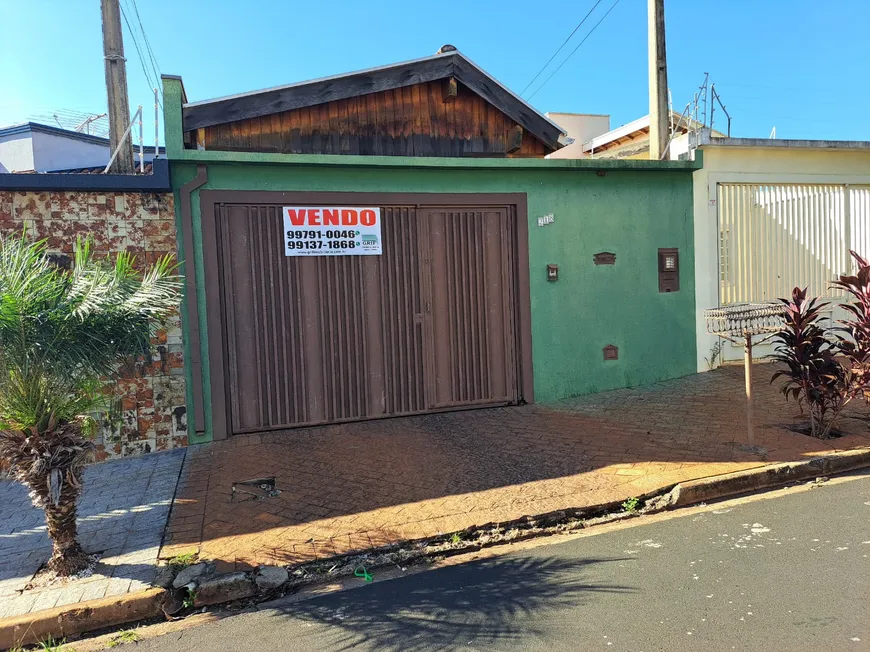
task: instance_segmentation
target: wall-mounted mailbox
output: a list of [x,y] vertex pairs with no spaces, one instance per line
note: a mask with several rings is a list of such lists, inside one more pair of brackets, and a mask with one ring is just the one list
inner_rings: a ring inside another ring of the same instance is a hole
[[658,251],[658,266],[659,292],[674,292],[679,290],[679,256],[678,249],[674,248],[660,248]]
[[610,344],[603,348],[603,360],[618,360],[618,348],[614,345]]
[[616,258],[616,254],[612,252],[600,252],[593,255],[593,260],[595,265],[615,265]]
[[547,281],[558,281],[558,269],[559,271],[558,265],[552,264],[547,264]]

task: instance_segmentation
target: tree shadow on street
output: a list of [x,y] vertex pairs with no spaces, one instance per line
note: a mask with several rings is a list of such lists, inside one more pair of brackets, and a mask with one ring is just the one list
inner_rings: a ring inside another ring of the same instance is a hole
[[[328,626],[326,640],[318,639],[317,647],[334,650],[363,649],[414,651],[454,650],[485,645],[505,645],[544,635],[548,614],[581,605],[603,593],[629,593],[634,589],[597,582],[591,577],[595,565],[634,560],[618,559],[600,559],[573,560],[551,557],[506,557],[440,569],[393,581],[376,583],[371,586],[295,603],[280,612],[309,623]],[[318,627],[311,634],[322,635],[324,628]]]

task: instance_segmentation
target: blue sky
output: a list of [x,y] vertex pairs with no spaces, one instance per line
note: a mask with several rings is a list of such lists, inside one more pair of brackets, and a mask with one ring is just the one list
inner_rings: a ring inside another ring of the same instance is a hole
[[[434,53],[442,43],[450,43],[517,93],[523,89],[596,0],[521,2],[510,0],[442,0],[438,3],[385,0],[315,2],[296,0],[137,0],[139,13],[162,73],[181,74],[191,101],[391,63]],[[870,74],[870,0],[666,0],[669,79],[675,109],[682,110],[708,71],[733,118],[732,135],[766,138],[774,125],[779,138],[870,139]],[[105,95],[98,0],[0,0],[0,126],[51,114],[57,110],[104,111]],[[646,0],[620,0],[609,16],[531,101],[541,111],[611,114],[613,128],[647,114]],[[153,100],[133,42],[124,26],[131,107],[146,105],[146,141],[153,141]],[[559,64],[614,2],[604,0],[532,89]],[[120,0],[131,9],[132,0]]]

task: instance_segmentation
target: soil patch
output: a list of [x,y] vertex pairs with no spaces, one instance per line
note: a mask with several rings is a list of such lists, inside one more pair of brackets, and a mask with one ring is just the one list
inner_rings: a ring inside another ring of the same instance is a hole
[[23,592],[35,589],[67,585],[76,581],[88,578],[92,576],[102,556],[102,552],[88,555],[89,562],[87,567],[78,573],[65,577],[58,576],[55,572],[49,569],[44,565],[37,571],[31,580],[25,587]]
[[[806,423],[807,424],[785,424],[784,427],[793,432],[807,436],[812,437],[810,424]],[[829,432],[827,438],[823,440],[813,437],[815,439],[819,441],[826,441],[838,439],[849,434],[837,428],[832,428]]]

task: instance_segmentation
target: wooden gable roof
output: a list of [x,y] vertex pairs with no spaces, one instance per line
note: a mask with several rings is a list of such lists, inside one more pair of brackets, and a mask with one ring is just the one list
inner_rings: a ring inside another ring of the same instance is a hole
[[183,124],[187,146],[207,149],[301,153],[426,156],[544,156],[569,142],[561,129],[454,49],[425,58],[378,68],[211,100],[183,104]]

